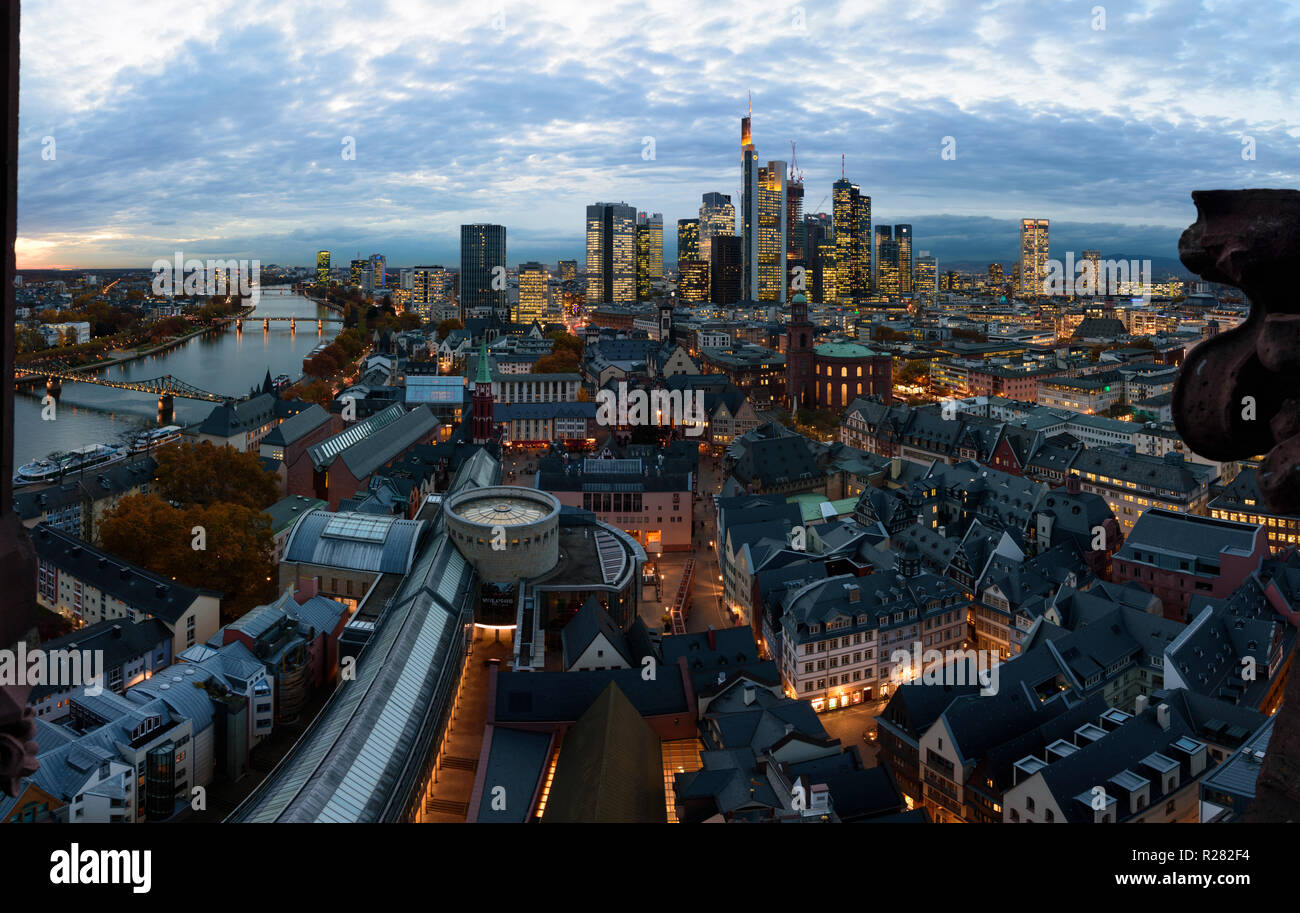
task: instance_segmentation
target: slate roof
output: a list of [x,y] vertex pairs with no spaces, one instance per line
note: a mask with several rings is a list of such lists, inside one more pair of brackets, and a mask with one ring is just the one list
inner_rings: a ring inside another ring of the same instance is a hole
[[731,473],[744,484],[756,480],[763,488],[777,486],[800,480],[821,478],[823,474],[809,440],[800,435],[769,424],[747,433],[730,445],[728,455],[736,461]]
[[480,823],[525,823],[531,812],[530,802],[508,801],[512,797],[532,797],[546,770],[554,736],[550,731],[539,732],[496,726],[490,729],[488,753],[484,783],[504,788],[507,799],[502,808],[494,808],[490,790],[484,791],[474,820]]
[[638,666],[638,662],[631,652],[626,636],[594,594],[589,597],[561,631],[561,645],[566,669],[573,666],[598,636],[603,635],[618,656],[630,667]]
[[263,444],[283,447],[294,443],[331,421],[331,415],[318,404],[313,403],[306,409],[286,419],[270,431],[262,441]]
[[201,434],[228,438],[271,423],[277,416],[276,399],[273,395],[264,393],[240,402],[231,401],[215,406],[208,415],[199,425],[197,431]]
[[300,495],[291,495],[276,502],[263,510],[264,514],[268,515],[271,521],[272,534],[277,534],[289,527],[308,511],[315,509],[327,507],[327,502],[319,499],[310,498]]
[[1264,535],[1262,528],[1252,524],[1168,511],[1161,508],[1151,508],[1143,512],[1126,538],[1116,557],[1132,561],[1151,562],[1134,554],[1136,550],[1172,553],[1217,564],[1223,553],[1245,556],[1252,553],[1260,536]]
[[679,675],[658,675],[654,680],[644,681],[641,668],[580,672],[517,672],[501,670],[498,674],[494,722],[502,724],[533,722],[570,722],[583,715],[609,683],[615,683],[642,716],[688,713],[689,709],[683,681]]
[[[59,650],[100,651],[102,655],[102,668],[106,671],[147,654],[161,646],[169,646],[174,636],[164,623],[155,617],[136,623],[126,618],[105,620],[40,644],[40,649],[48,653]],[[33,702],[51,694],[66,690],[64,686],[44,684],[33,686],[28,701]]]
[[1091,473],[1125,481],[1132,481],[1141,486],[1175,492],[1186,497],[1216,476],[1217,470],[1211,466],[1174,459],[1172,454],[1165,458],[1138,454],[1130,449],[1088,448],[1078,454],[1071,468],[1072,472],[1080,475]]
[[16,489],[13,496],[14,509],[21,519],[28,520],[72,505],[114,496],[152,480],[157,469],[157,460],[151,456],[145,456],[67,476],[63,483],[35,490]]
[[81,540],[42,523],[30,532],[38,558],[98,589],[138,611],[174,625],[201,595],[221,595],[189,587],[124,561]]
[[[1275,650],[1285,657],[1294,647],[1297,629],[1284,623],[1268,599],[1258,579],[1251,575],[1226,599],[1214,600],[1193,596],[1188,609],[1188,622],[1168,651],[1168,661],[1185,686],[1202,694],[1257,708],[1272,684],[1268,669],[1272,666]],[[1244,681],[1241,674],[1245,657],[1253,658],[1258,671],[1255,681]],[[1173,676],[1166,674],[1166,685],[1174,685]]]

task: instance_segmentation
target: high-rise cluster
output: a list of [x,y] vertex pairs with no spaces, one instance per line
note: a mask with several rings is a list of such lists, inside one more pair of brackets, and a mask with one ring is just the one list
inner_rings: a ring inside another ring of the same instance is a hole
[[586,234],[587,304],[630,303],[636,300],[636,282],[637,272],[636,255],[637,211],[632,205],[621,203],[596,203],[587,207]]

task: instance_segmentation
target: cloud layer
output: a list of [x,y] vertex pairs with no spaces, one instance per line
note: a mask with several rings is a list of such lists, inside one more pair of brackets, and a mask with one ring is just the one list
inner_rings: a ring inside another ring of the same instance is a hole
[[[458,225],[478,220],[507,224],[510,263],[581,256],[584,205],[611,198],[664,214],[667,255],[674,256],[674,222],[696,215],[702,192],[739,193],[739,120],[751,90],[759,159],[790,159],[790,138],[797,139],[808,211],[824,210],[844,153],[846,174],[872,196],[876,222],[912,222],[916,246],[949,260],[1014,258],[1016,218],[1052,218],[1054,247],[1173,257],[1178,234],[1194,217],[1189,191],[1209,187],[1298,186],[1300,129],[1293,114],[1300,67],[1289,43],[1300,15],[1288,2],[1255,2],[1245,17],[1235,3],[845,2],[710,4],[671,1],[627,4],[486,2],[284,3],[49,0],[25,5],[23,22],[18,265],[143,266],[180,248],[189,256],[256,257],[265,262],[308,264],[323,247],[338,261],[382,251],[393,265],[458,262]],[[347,137],[355,143],[355,160],[342,157]],[[947,136],[956,158],[940,157]]]

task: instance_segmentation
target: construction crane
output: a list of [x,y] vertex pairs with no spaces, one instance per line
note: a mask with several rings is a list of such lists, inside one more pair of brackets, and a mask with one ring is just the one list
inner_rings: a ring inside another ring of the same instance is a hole
[[798,167],[796,149],[796,140],[792,138],[790,141],[792,153],[789,174],[790,180],[800,183],[804,183],[804,176],[802,172]]

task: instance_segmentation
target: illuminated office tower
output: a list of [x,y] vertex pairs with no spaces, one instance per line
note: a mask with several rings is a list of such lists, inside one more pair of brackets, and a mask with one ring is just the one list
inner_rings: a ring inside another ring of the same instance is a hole
[[709,298],[709,262],[701,259],[683,259],[678,261],[679,278],[678,285],[678,296],[681,300],[689,302],[706,302]]
[[549,285],[550,275],[546,267],[538,262],[529,262],[520,265],[518,278],[519,286],[519,295],[516,322],[527,325],[535,320],[540,323],[545,323],[548,307]]
[[892,232],[892,226],[884,225],[875,227],[875,262],[877,266],[876,289],[879,295],[899,296],[901,287],[900,247]]
[[630,204],[621,203],[598,203],[587,207],[586,231],[587,305],[611,303],[633,303],[636,298],[636,210]]
[[452,303],[452,277],[449,271],[441,265],[418,266],[411,270],[411,291],[410,308],[424,320],[442,320],[450,316],[447,312]]
[[576,280],[577,276],[577,260],[560,260],[558,263],[558,273],[560,282],[568,282]]
[[1004,284],[1005,280],[1004,272],[1002,264],[998,263],[992,263],[988,265],[987,284],[990,288],[999,288]]
[[380,254],[372,254],[369,259],[370,267],[372,271],[373,283],[375,288],[382,288],[385,286],[386,274],[386,261],[384,255]]
[[758,301],[783,303],[787,298],[788,280],[786,265],[787,261],[787,223],[785,215],[787,200],[787,186],[786,163],[782,161],[769,161],[767,166],[759,168],[757,220],[758,219]]
[[701,259],[699,241],[700,221],[696,219],[680,219],[677,224],[677,258],[679,262],[689,259]]
[[821,274],[823,267],[823,255],[822,246],[828,243],[833,251],[833,219],[828,213],[808,214],[803,219],[804,226],[803,231],[804,240],[806,276],[806,297],[810,303],[824,303],[824,292]]
[[711,238],[710,265],[710,300],[715,304],[722,306],[730,306],[741,300],[743,271],[741,239],[733,234],[722,235],[716,234]]
[[663,219],[661,213],[648,214],[643,212],[638,214],[636,229],[636,284],[637,298],[642,300],[651,297],[653,284],[663,278]]
[[1025,296],[1036,297],[1044,295],[1044,282],[1047,276],[1047,261],[1049,257],[1049,219],[1023,219],[1021,223],[1020,236],[1020,293]]
[[862,296],[868,295],[873,291],[872,283],[874,265],[871,242],[872,233],[871,197],[864,195],[859,195],[855,202],[855,215],[861,243],[858,248],[859,256],[856,271],[860,285],[855,288],[855,295]]
[[1110,294],[1108,287],[1108,281],[1101,268],[1101,254],[1099,250],[1083,250],[1082,255],[1083,264],[1081,273],[1075,284],[1076,289],[1083,289],[1090,288],[1093,295],[1104,296]]
[[1020,288],[1021,268],[1019,261],[1018,261],[1013,264],[1011,285],[1013,290],[1018,292]]
[[903,295],[911,295],[913,290],[913,276],[914,270],[912,236],[912,226],[908,224],[895,224],[894,229],[894,239],[898,247],[898,259],[899,293]]
[[495,315],[503,319],[508,311],[505,275],[506,251],[506,226],[478,223],[461,225],[460,306],[462,320],[469,317],[490,317]]
[[806,227],[803,216],[804,183],[802,177],[792,166],[789,180],[786,185],[786,231],[787,269],[797,266],[808,267]]
[[316,270],[317,282],[321,284],[328,284],[330,277],[330,252],[326,250],[318,251]]
[[818,256],[817,267],[814,274],[814,294],[819,294],[821,303],[832,304],[839,300],[839,272],[837,266],[838,251],[834,240],[821,241],[817,246]]
[[758,192],[759,170],[757,153],[752,141],[751,116],[747,114],[742,120],[741,127],[742,159],[742,189],[741,196],[740,229],[742,240],[742,300],[757,300],[759,296],[758,263]]
[[937,290],[937,258],[931,255],[926,251],[921,251],[916,258],[915,267],[914,290],[917,295],[928,296],[934,296]]
[[707,259],[712,249],[712,238],[719,236],[734,236],[736,214],[730,196],[714,192],[702,194],[702,202],[699,213],[699,249],[701,257]]
[[870,200],[861,196],[859,187],[843,177],[833,184],[833,213],[837,271],[837,300],[846,302],[855,297],[864,297],[868,294],[871,281],[871,255]]
[[360,287],[362,283],[362,274],[370,265],[368,260],[358,258],[350,261],[349,276],[350,285],[356,287]]

